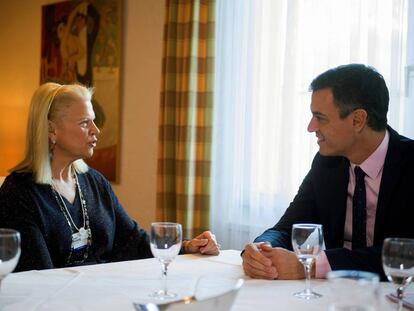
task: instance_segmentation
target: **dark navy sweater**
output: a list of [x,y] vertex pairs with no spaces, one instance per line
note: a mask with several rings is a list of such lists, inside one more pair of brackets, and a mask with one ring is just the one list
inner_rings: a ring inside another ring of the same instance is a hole
[[[50,185],[41,185],[34,182],[32,173],[12,173],[6,179],[0,190],[0,227],[16,229],[21,232],[21,256],[16,271],[65,267],[71,249],[71,230],[64,215],[59,206]],[[145,258],[152,257],[147,233],[142,229],[129,217],[120,204],[109,183],[100,173],[92,168],[86,173],[78,175],[79,183],[86,202],[92,234],[92,245],[89,251],[89,255],[85,263],[89,264]],[[77,192],[73,205],[64,199],[77,228],[83,225],[83,221],[80,202]]]

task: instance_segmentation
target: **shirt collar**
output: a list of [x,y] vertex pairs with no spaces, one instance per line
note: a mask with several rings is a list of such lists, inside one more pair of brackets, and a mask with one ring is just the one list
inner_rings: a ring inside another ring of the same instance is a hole
[[[385,135],[381,143],[373,153],[363,162],[359,165],[366,175],[373,179],[377,178],[382,169],[384,165],[386,154],[388,149],[389,141],[389,133],[387,129]],[[352,171],[357,164],[351,163]]]

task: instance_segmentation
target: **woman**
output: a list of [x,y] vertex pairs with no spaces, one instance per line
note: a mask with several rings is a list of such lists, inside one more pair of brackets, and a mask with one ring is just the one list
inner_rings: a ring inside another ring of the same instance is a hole
[[[94,122],[95,115],[91,104],[92,90],[80,85],[62,85],[54,83],[46,83],[38,88],[32,98],[28,122],[25,159],[13,169],[0,189],[0,227],[14,228],[20,231],[22,239],[22,252],[16,271],[65,267],[75,265],[99,263],[152,257],[147,233],[130,218],[119,203],[108,181],[97,171],[87,166],[83,159],[91,157],[97,142],[99,131]],[[219,250],[214,235],[207,231],[194,239],[183,243],[182,252],[190,253],[218,254]]]

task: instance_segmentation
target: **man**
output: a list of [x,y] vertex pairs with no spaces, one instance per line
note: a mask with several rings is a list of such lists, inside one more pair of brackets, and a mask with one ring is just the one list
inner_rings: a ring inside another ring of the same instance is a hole
[[313,223],[322,224],[326,249],[317,259],[312,272],[315,277],[323,278],[331,270],[347,269],[371,271],[379,274],[385,279],[381,263],[381,251],[384,237],[401,237],[414,238],[414,199],[412,183],[414,176],[414,141],[400,135],[387,125],[387,116],[389,96],[384,79],[375,69],[359,64],[350,64],[331,69],[323,73],[313,80],[310,86],[312,92],[311,105],[312,118],[308,126],[308,131],[316,134],[319,150],[313,161],[311,169],[305,178],[293,201],[277,224],[255,239],[255,243],[247,244],[242,255],[244,272],[253,278],[276,279],[298,279],[304,277],[304,269],[292,251],[291,238],[292,225],[296,223]]

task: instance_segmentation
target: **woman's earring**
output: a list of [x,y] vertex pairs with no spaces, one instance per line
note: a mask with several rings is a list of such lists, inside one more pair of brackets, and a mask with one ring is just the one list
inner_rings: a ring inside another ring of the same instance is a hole
[[51,158],[53,156],[53,152],[55,147],[56,142],[55,140],[51,140],[50,143],[50,154]]

